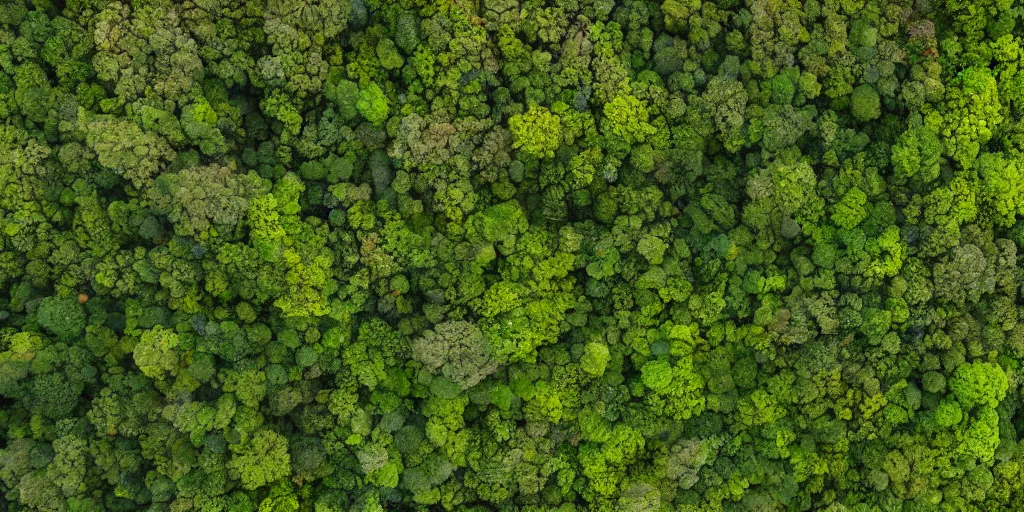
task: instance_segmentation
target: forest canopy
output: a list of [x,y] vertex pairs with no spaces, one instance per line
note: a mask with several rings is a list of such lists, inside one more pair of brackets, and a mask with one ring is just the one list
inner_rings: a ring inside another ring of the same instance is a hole
[[1020,249],[1024,243],[1024,3],[1002,0],[0,0],[0,512],[381,512],[385,511],[550,512],[1012,511],[1024,508],[1024,300]]

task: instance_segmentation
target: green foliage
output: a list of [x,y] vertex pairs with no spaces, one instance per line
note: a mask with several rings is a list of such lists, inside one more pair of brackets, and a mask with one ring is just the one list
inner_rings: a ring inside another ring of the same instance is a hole
[[288,450],[288,444],[285,438],[276,432],[266,429],[257,431],[249,440],[231,448],[232,455],[227,467],[237,473],[243,488],[250,490],[271,484],[291,474],[291,460]]
[[1024,245],[1024,78],[1020,6],[1006,0],[792,2],[719,0],[475,2],[312,0],[183,1],[9,0],[0,11],[0,511],[306,512],[416,510],[485,512],[1018,511],[1024,501],[1021,250]]
[[376,125],[382,124],[387,118],[390,110],[387,98],[380,87],[375,83],[370,83],[365,87],[360,88],[356,107],[359,113],[368,121]]
[[893,171],[897,177],[906,179],[918,175],[923,182],[930,182],[939,176],[941,143],[936,133],[924,127],[916,128],[903,132],[892,147],[892,158]]
[[423,364],[428,371],[440,373],[464,389],[473,387],[490,374],[497,370],[497,364],[490,356],[490,348],[481,331],[474,324],[464,321],[449,321],[437,325],[434,329],[413,341],[411,345],[413,358]]
[[866,193],[855,187],[850,189],[834,207],[834,212],[832,216],[832,221],[839,227],[843,229],[852,229],[862,222],[868,215],[865,205],[867,201]]
[[745,207],[744,216],[750,224],[761,229],[772,227],[780,230],[784,228],[787,219],[795,219],[799,222],[808,223],[816,221],[821,212],[822,202],[816,193],[817,180],[813,170],[807,162],[801,161],[792,164],[777,160],[757,172],[747,183],[747,193],[752,201]]
[[981,149],[993,136],[993,132],[1003,120],[997,83],[989,70],[976,67],[969,67],[958,73],[946,91],[946,105],[948,106],[942,119],[941,134],[946,137],[944,152],[964,168],[971,168]]
[[221,132],[217,129],[218,119],[217,114],[207,101],[202,101],[182,107],[181,124],[183,132],[196,143],[204,154],[211,155],[222,152],[225,148],[226,142]]
[[668,389],[672,381],[672,368],[669,362],[660,360],[646,363],[641,370],[642,380],[645,386],[656,392],[664,391]]
[[336,82],[327,84],[324,91],[324,96],[333,103],[337,110],[339,116],[343,121],[347,121],[356,117],[360,111],[357,106],[360,98],[360,90],[358,85],[354,82],[348,80],[340,79]]
[[139,188],[146,186],[162,167],[175,158],[176,153],[163,138],[152,133],[143,132],[136,124],[123,119],[106,116],[89,116],[83,111],[79,114],[78,125],[85,131],[85,143],[96,155],[96,160],[100,166],[128,179],[134,185]]
[[163,379],[167,372],[172,372],[177,368],[178,360],[176,349],[180,342],[177,334],[172,331],[158,327],[145,331],[140,337],[139,341],[133,349],[133,358],[137,367],[148,377],[159,380]]
[[485,240],[492,243],[499,242],[504,242],[510,245],[514,244],[516,236],[524,232],[528,226],[526,218],[520,205],[514,201],[510,201],[492,206],[483,212],[479,218],[479,232]]
[[649,115],[647,107],[642,101],[631,95],[619,95],[604,105],[605,122],[601,125],[606,132],[624,140],[626,144],[642,143],[651,135],[658,131],[649,123]]
[[560,117],[544,107],[531,105],[525,113],[511,116],[508,122],[508,126],[512,135],[513,147],[520,148],[525,152],[536,157],[552,157],[562,142],[562,125]]
[[86,323],[86,317],[84,309],[75,298],[55,296],[45,298],[40,302],[36,311],[36,322],[46,331],[53,334],[55,338],[61,341],[72,341],[83,333]]
[[1018,214],[1024,213],[1024,182],[1019,159],[1005,159],[1002,154],[984,153],[978,159],[976,164],[981,180],[981,195],[984,200],[994,212],[992,216],[994,222],[1007,227],[1012,226],[1015,222]]
[[661,6],[661,10],[664,14],[665,18],[666,29],[672,33],[680,33],[686,28],[691,17],[699,11],[701,4],[701,0],[665,0]]
[[854,117],[861,121],[870,121],[878,118],[881,114],[880,96],[876,90],[871,85],[863,84],[853,90],[851,101],[851,112]]
[[49,373],[33,378],[31,395],[33,406],[33,411],[51,419],[61,419],[69,416],[78,402],[79,395],[82,391],[81,386],[77,386],[65,376],[55,373]]
[[603,375],[610,360],[610,353],[608,347],[601,343],[590,342],[586,345],[580,363],[583,370],[592,376],[599,377]]
[[1001,367],[992,363],[975,362],[958,366],[949,382],[949,388],[959,402],[969,409],[979,405],[994,408],[1005,398],[1008,387],[1007,376]]

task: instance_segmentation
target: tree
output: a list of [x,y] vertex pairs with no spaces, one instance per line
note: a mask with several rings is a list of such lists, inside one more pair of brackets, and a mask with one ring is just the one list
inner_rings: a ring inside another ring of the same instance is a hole
[[355,83],[351,81],[338,78],[337,80],[330,80],[326,86],[324,92],[325,97],[334,104],[337,109],[337,113],[342,121],[347,121],[355,118],[361,112],[357,106],[360,98],[360,93],[359,86]]
[[753,142],[759,134],[762,148],[770,152],[779,152],[793,146],[809,130],[813,127],[814,110],[806,108],[797,109],[791,105],[781,105],[773,104],[766,108],[762,118],[758,119],[758,123],[752,125],[750,129]]
[[463,389],[469,389],[498,369],[498,365],[491,357],[490,347],[479,328],[467,321],[458,320],[444,322],[436,325],[433,330],[426,331],[422,336],[412,340],[412,357],[421,363],[429,371],[439,373],[455,382]]
[[986,153],[980,154],[976,163],[978,172],[981,179],[981,196],[983,200],[994,212],[993,219],[996,223],[1007,227],[1013,225],[1018,214],[1024,213],[1024,182],[1021,178],[1019,159],[1015,158],[1007,159],[1000,153]]
[[[3,222],[2,234],[20,250],[26,252],[41,241],[39,234],[46,232],[56,209],[55,201],[46,194],[48,178],[52,171],[47,163],[52,151],[49,147],[32,138],[31,134],[24,130],[9,126],[1,126],[0,131],[0,215]],[[12,270],[11,277],[16,274]]]
[[989,70],[976,67],[969,67],[961,71],[946,90],[946,110],[943,117],[940,133],[944,136],[945,153],[950,156],[964,169],[972,168],[975,160],[984,145],[991,139],[993,132],[1003,120],[996,81]]
[[993,269],[989,266],[981,249],[976,246],[969,244],[954,248],[952,253],[946,260],[936,264],[934,270],[934,278],[937,296],[957,304],[974,303],[979,301],[982,294],[991,290],[994,285]]
[[231,446],[232,455],[227,467],[233,471],[240,480],[244,489],[251,490],[275,483],[291,474],[291,458],[288,452],[288,440],[275,431],[264,428],[254,433],[250,439],[240,444]]
[[177,334],[170,330],[158,326],[143,332],[133,351],[133,357],[136,364],[145,376],[159,380],[162,380],[167,372],[175,373],[178,365],[178,357],[176,349],[180,342]]
[[217,113],[205,98],[200,99],[202,100],[182,107],[181,124],[182,130],[192,141],[198,145],[203,154],[210,155],[220,154],[225,150],[226,140],[217,127],[218,121]]
[[86,325],[86,315],[84,309],[76,299],[68,297],[50,296],[40,301],[36,314],[36,320],[43,329],[52,334],[60,341],[72,341],[83,333]]
[[[116,104],[124,105],[146,95],[148,91],[158,97],[172,100],[186,97],[203,75],[204,68],[197,43],[183,26],[180,12],[173,5],[160,3],[138,6],[108,4],[99,9],[92,22],[96,28],[92,31],[96,50],[92,63],[98,79],[112,85],[116,96]],[[114,103],[113,99],[107,99],[106,103]]]
[[850,189],[834,207],[834,211],[831,218],[836,225],[843,229],[852,229],[868,217],[868,213],[865,207],[867,200],[866,194],[858,188],[855,187]]
[[728,152],[737,152],[746,142],[746,113],[749,97],[741,82],[734,77],[717,75],[710,78],[702,98],[712,118],[719,133],[719,137]]
[[526,231],[528,224],[525,214],[521,206],[513,200],[491,206],[479,215],[474,217],[471,222],[476,225],[479,233],[488,243],[503,243],[510,247],[515,243],[516,237]]
[[878,118],[881,114],[880,98],[878,93],[870,84],[862,84],[853,90],[851,101],[851,112],[855,118],[861,121],[870,121]]
[[607,345],[600,343],[592,342],[586,344],[583,355],[580,362],[582,369],[592,376],[599,377],[603,375],[610,360],[610,354]]
[[1024,451],[1017,442],[1024,420],[1022,292],[1024,99],[1020,6],[1009,0],[881,1],[596,0],[583,2],[310,0],[6,0],[0,8],[0,511],[311,512],[408,510],[627,511],[1016,511],[1024,501]]
[[179,235],[208,239],[219,235],[233,238],[233,231],[239,227],[249,209],[250,200],[268,191],[264,181],[252,173],[243,174],[237,173],[233,164],[203,166],[161,175],[157,181],[158,186],[152,189],[151,198],[154,206],[165,212]]
[[389,113],[389,108],[388,101],[381,88],[375,83],[370,82],[366,87],[360,88],[356,107],[360,114],[368,121],[376,125],[382,125],[387,118]]
[[979,411],[976,418],[972,419],[966,429],[960,432],[959,436],[961,440],[960,451],[977,457],[984,463],[991,463],[996,450],[1000,443],[999,428],[999,415],[993,407],[982,407]]
[[648,123],[649,115],[647,106],[639,99],[631,95],[619,95],[604,105],[604,113],[605,119],[602,125],[603,130],[608,134],[621,138],[626,144],[630,145],[643,142],[658,130]]
[[74,381],[65,376],[55,373],[48,373],[36,377],[32,380],[31,401],[34,411],[48,418],[55,419],[62,419],[70,416],[74,408],[78,405],[79,397],[83,387],[80,381]]
[[939,176],[940,169],[941,143],[936,133],[927,127],[919,127],[915,129],[909,129],[901,134],[891,149],[891,157],[894,173],[898,178],[907,179],[918,175],[923,182],[930,182]]
[[560,117],[542,106],[531,106],[524,114],[517,114],[509,118],[508,126],[513,138],[513,148],[520,148],[528,154],[538,157],[554,157],[554,151],[560,146],[562,137],[562,127]]
[[176,157],[176,153],[163,138],[150,132],[144,132],[134,123],[108,116],[91,116],[82,111],[79,116],[78,124],[84,130],[86,145],[96,153],[96,158],[100,165],[129,180],[136,187],[145,188],[164,166]]
[[999,365],[983,362],[973,362],[958,366],[949,382],[949,388],[960,403],[967,409],[971,409],[977,406],[986,406],[993,409],[1005,398],[1008,387],[1007,375]]
[[816,192],[817,179],[811,166],[804,160],[791,163],[776,159],[766,167],[758,170],[756,174],[748,180],[746,192],[752,201],[744,210],[744,219],[755,227],[763,229],[773,225],[777,229],[781,229],[786,219],[793,219],[806,224],[813,224],[820,215],[823,203]]
[[665,415],[675,420],[688,419],[703,412],[706,404],[702,391],[704,387],[704,379],[694,371],[692,363],[689,359],[685,358],[680,360],[674,365],[664,360],[651,361],[643,365],[641,369],[641,382],[653,392],[646,397],[650,406],[663,411]]
[[701,5],[700,0],[666,0],[661,4],[661,9],[665,14],[666,30],[673,33],[681,33],[688,25],[688,21],[699,12]]

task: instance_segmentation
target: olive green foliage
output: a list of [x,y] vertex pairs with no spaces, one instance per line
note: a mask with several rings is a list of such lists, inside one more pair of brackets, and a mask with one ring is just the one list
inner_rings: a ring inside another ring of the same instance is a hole
[[1009,0],[371,0],[0,0],[0,512],[591,512],[1015,512],[1024,511],[1024,18],[1022,3]]
[[881,115],[880,96],[871,85],[863,84],[854,89],[851,99],[851,112],[856,119],[863,121],[870,121],[876,119]]
[[472,323],[460,320],[441,323],[411,342],[412,357],[423,364],[425,368],[432,372],[439,373],[455,382],[465,389],[471,388],[497,369],[497,364],[491,359],[489,347],[481,331]]
[[39,302],[36,312],[36,320],[39,326],[60,341],[69,341],[81,335],[86,325],[86,315],[84,309],[76,299],[68,297],[50,296]]

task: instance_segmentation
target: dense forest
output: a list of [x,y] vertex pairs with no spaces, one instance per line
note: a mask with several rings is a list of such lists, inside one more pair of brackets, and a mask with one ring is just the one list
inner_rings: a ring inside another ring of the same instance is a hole
[[1024,10],[1013,0],[4,0],[0,4],[0,512],[367,512],[390,511],[547,512],[1024,511],[1024,299]]

